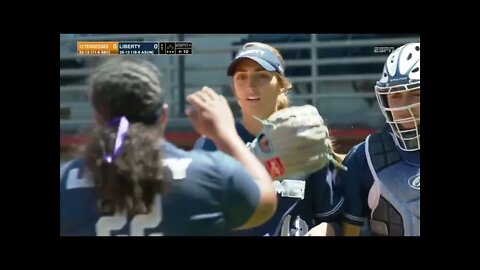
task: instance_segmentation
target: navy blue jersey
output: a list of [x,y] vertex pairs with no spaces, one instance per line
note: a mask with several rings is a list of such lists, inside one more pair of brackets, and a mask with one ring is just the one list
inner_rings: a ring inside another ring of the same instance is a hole
[[[343,197],[337,192],[334,177],[334,168],[332,163],[325,168],[307,176],[291,177],[293,179],[284,179],[274,182],[277,190],[278,205],[277,210],[272,218],[262,225],[255,228],[241,231],[235,231],[233,235],[272,236],[302,236],[306,234],[308,230],[322,222],[329,222],[335,220],[339,214],[343,203]],[[255,136],[249,133],[242,124],[237,122],[236,125],[237,132],[245,143],[254,141]],[[210,140],[204,137],[200,137],[194,147],[212,151],[216,149],[215,144]]]
[[337,182],[340,186],[345,200],[343,213],[346,222],[356,225],[361,226],[370,214],[370,210],[368,206],[367,200],[370,189],[374,181],[373,177],[369,169],[365,153],[365,143],[363,142],[358,144],[352,148],[345,158],[343,164],[348,167],[348,171],[339,171],[336,178]]
[[[358,226],[367,225],[373,231],[381,231],[380,235],[419,235],[419,224],[420,216],[419,212],[420,196],[419,192],[420,188],[420,151],[407,152],[400,149],[395,145],[389,128],[384,128],[380,133],[370,136],[363,142],[353,147],[344,160],[344,165],[348,166],[348,171],[340,171],[336,179],[341,189],[345,199],[344,210],[344,221]],[[379,146],[378,142],[381,135],[391,147]],[[367,220],[371,222],[365,224]]]
[[[167,235],[226,235],[231,229],[243,225],[253,214],[259,201],[260,192],[258,187],[252,178],[238,162],[229,156],[219,152],[211,152],[196,150],[187,152],[177,148],[168,142],[163,142],[164,156],[163,163],[167,171],[171,176],[168,189],[164,195],[156,197],[152,212],[147,215],[138,215],[128,219],[120,214],[99,214],[97,210],[98,195],[93,183],[84,170],[83,159],[72,160],[60,168],[60,215],[61,235],[84,235],[88,236],[99,235]],[[220,162],[224,166],[217,166]]]

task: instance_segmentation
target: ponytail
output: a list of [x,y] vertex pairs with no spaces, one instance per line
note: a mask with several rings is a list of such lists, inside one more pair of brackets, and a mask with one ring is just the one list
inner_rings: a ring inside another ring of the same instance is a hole
[[276,109],[277,111],[288,107],[289,103],[289,101],[287,95],[285,93],[281,93],[277,98],[277,102]]
[[159,127],[155,125],[146,126],[140,122],[128,126],[128,130],[123,130],[122,120],[118,126],[100,125],[94,129],[92,139],[86,147],[86,166],[94,180],[97,189],[99,193],[99,200],[98,207],[101,212],[108,211],[121,212],[125,211],[129,216],[148,213],[151,209],[155,195],[163,193],[165,188],[164,174],[162,164],[162,154],[159,143],[160,137]]

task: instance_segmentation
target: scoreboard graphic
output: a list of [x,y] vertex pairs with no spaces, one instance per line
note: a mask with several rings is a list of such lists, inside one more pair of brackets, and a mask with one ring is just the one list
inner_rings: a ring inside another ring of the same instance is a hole
[[192,55],[192,42],[184,41],[179,41],[175,42],[77,42],[77,54],[80,55],[149,55],[147,54],[156,55]]

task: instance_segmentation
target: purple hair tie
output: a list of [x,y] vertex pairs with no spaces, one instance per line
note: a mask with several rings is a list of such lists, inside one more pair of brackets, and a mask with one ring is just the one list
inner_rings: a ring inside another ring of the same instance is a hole
[[[106,155],[103,159],[109,163],[111,163],[118,155],[118,154],[122,147],[129,127],[129,123],[126,117],[122,116],[119,121],[117,134],[115,142],[115,146],[112,155]],[[112,121],[114,126],[116,122],[118,122],[118,118]]]

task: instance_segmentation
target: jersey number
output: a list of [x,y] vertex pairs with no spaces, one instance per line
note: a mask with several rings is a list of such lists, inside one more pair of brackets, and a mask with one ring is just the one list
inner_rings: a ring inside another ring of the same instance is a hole
[[[130,223],[130,236],[145,236],[145,229],[158,227],[162,220],[162,215],[161,196],[157,195],[155,199],[154,206],[150,214],[144,215],[135,215]],[[96,224],[96,232],[97,236],[111,236],[111,231],[122,229],[127,223],[127,219],[125,214],[118,213],[113,216],[107,216],[99,219]],[[192,158],[183,158],[179,159],[175,158],[168,158],[163,160],[164,166],[168,167],[172,173],[173,179],[177,180],[185,178],[188,167],[192,163]],[[162,236],[162,233],[152,233],[147,236]]]
[[[154,228],[160,225],[162,219],[161,196],[157,195],[154,202],[152,211],[148,214],[144,215],[138,215],[134,216],[130,223],[130,236],[146,236],[145,229]],[[127,218],[125,214],[118,213],[113,216],[109,216],[103,217],[98,220],[96,224],[96,236],[112,236],[111,232],[115,230],[119,230],[123,228],[127,223]],[[147,236],[162,236],[162,233],[152,233]],[[120,236],[129,236],[127,235],[117,235]]]
[[294,226],[293,231],[291,227],[291,215],[287,215],[282,223],[281,234],[281,236],[292,236],[292,232],[294,236],[304,236],[308,231],[309,230],[308,225],[305,221],[298,216],[293,224]]

